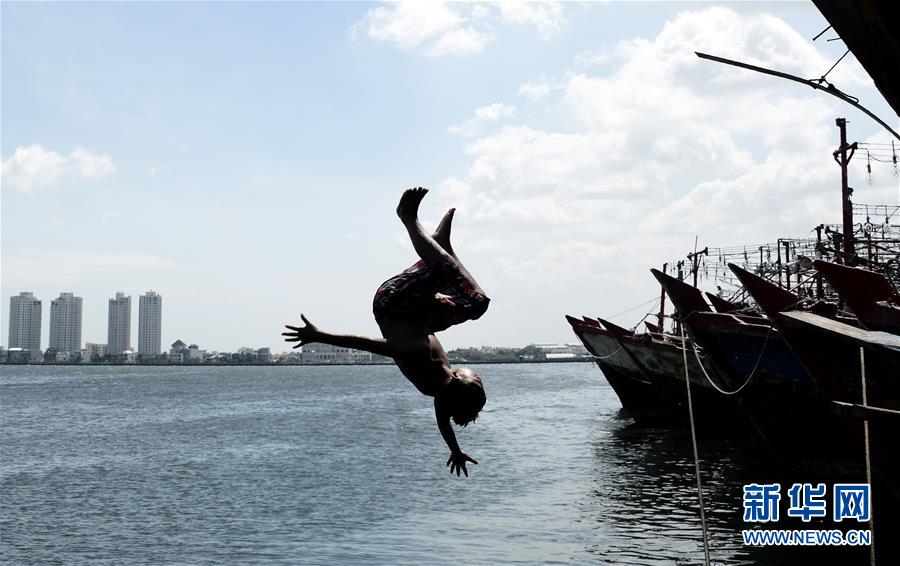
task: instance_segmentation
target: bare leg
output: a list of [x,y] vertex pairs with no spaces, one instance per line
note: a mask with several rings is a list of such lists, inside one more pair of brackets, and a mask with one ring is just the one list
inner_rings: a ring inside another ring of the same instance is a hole
[[[480,292],[480,287],[471,275],[458,260],[450,247],[449,238],[454,209],[450,210],[442,220],[435,234],[442,242],[438,242],[435,238],[425,233],[418,219],[418,207],[428,190],[420,187],[406,190],[402,196],[397,208],[397,213],[407,230],[414,248],[422,260],[428,263],[432,262],[443,261],[458,269],[462,276],[466,278],[474,288]],[[445,247],[442,243],[446,243]]]
[[443,261],[452,264],[457,264],[456,260],[442,247],[437,243],[433,237],[425,233],[418,219],[418,209],[421,202],[428,190],[420,187],[406,190],[403,194],[397,208],[397,214],[406,228],[414,248],[421,259],[427,263]]
[[440,222],[434,233],[433,232],[432,237],[445,251],[458,260],[450,242],[451,227],[453,218],[455,213],[455,208],[450,208]]

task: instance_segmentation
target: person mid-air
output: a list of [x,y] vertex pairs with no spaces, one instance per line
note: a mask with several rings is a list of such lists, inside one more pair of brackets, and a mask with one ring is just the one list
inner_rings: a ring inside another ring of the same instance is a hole
[[400,370],[422,394],[433,397],[438,427],[451,452],[447,465],[459,476],[461,471],[467,476],[466,462],[479,463],[460,448],[450,422],[451,418],[458,425],[465,426],[476,418],[486,401],[482,379],[469,368],[451,368],[446,352],[434,334],[457,324],[480,318],[487,310],[490,300],[458,259],[450,244],[451,226],[455,210],[451,208],[445,215],[432,236],[425,233],[418,219],[418,208],[428,189],[415,188],[404,191],[397,208],[397,214],[407,230],[413,246],[421,259],[408,269],[384,282],[376,291],[373,303],[373,313],[383,335],[382,339],[328,333],[320,330],[301,314],[304,326],[285,326],[291,331],[282,333],[286,342],[298,342],[294,348],[310,343],[322,343],[362,350],[393,358]]

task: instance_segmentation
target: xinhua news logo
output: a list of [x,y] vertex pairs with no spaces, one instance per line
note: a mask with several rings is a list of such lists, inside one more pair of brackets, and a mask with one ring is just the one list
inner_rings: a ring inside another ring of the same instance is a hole
[[[826,484],[794,483],[787,491],[788,504],[786,517],[798,518],[806,524],[816,518],[828,517],[829,503],[833,522],[852,521],[863,523],[870,521],[871,510],[870,484],[834,484],[830,498]],[[742,535],[744,544],[760,546],[778,545],[783,546],[862,546],[871,544],[871,530],[852,529],[845,531],[833,529],[744,529]],[[743,522],[762,524],[779,522],[780,517],[782,493],[780,484],[754,484],[743,485]]]

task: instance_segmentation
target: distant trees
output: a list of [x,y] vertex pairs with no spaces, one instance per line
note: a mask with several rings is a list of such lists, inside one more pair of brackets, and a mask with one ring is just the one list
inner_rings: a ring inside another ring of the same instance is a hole
[[523,348],[492,347],[488,348],[460,348],[449,351],[448,355],[453,363],[504,363],[536,361],[546,361],[546,355],[540,347],[533,345],[529,345]]

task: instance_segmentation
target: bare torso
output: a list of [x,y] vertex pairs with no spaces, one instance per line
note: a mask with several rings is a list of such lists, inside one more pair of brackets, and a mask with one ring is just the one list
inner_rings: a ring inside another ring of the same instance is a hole
[[427,335],[427,341],[423,338],[414,342],[407,353],[393,358],[402,373],[422,394],[434,397],[447,382],[450,378],[452,371],[447,355],[438,339],[433,335]]

